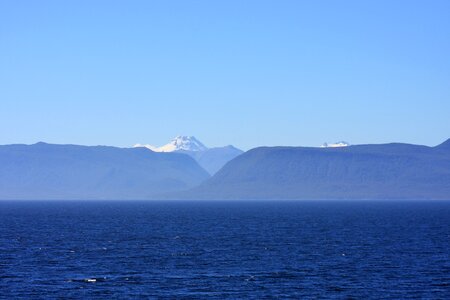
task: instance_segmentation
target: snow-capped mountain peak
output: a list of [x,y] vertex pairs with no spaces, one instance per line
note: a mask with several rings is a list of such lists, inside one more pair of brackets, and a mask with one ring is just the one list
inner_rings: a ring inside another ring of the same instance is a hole
[[193,136],[177,136],[170,142],[164,146],[158,147],[152,145],[146,144],[137,144],[133,147],[144,147],[149,149],[155,152],[163,152],[186,151],[204,151],[209,149],[199,141]]
[[183,150],[186,151],[204,151],[208,149],[208,148],[199,141],[193,136],[177,136],[169,143],[159,148],[160,152],[170,152]]

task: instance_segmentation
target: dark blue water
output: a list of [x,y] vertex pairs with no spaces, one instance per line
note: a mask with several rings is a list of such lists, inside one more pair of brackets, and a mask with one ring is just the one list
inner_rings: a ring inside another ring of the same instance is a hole
[[423,298],[450,299],[450,202],[242,202],[0,202],[0,297],[6,299],[24,298],[28,299],[77,298],[81,299],[110,298],[254,298]]

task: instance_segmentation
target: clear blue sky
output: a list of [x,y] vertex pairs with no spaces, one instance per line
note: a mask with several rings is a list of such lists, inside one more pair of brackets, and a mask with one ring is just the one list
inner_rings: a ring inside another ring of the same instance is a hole
[[437,144],[450,137],[450,1],[378,1],[275,1],[188,1],[36,1],[2,0],[0,4],[0,144],[46,142],[75,144],[128,146],[138,143],[164,144],[175,135],[194,135],[208,146],[231,144],[246,149],[261,145],[314,145],[342,140],[355,144],[397,141],[431,145]]

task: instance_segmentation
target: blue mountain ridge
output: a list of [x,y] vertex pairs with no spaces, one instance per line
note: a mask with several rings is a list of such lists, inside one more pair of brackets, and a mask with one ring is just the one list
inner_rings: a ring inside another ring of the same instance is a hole
[[188,155],[173,153],[156,153],[144,148],[120,148],[104,146],[97,146],[57,145],[42,143],[31,145],[10,145],[0,146],[0,199],[147,199],[157,194],[182,190],[190,188],[209,178],[209,174],[203,169]]
[[193,199],[342,199],[450,199],[450,139],[440,145],[433,147],[397,143],[374,145],[363,145],[335,148],[283,147],[259,147],[246,152],[228,163],[212,177],[197,187],[176,196]]

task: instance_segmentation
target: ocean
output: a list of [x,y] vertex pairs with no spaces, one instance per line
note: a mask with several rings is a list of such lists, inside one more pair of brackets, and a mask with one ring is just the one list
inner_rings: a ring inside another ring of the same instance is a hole
[[306,299],[391,298],[450,299],[450,201],[383,202],[347,201],[158,201],[0,201],[0,299],[237,299]]

